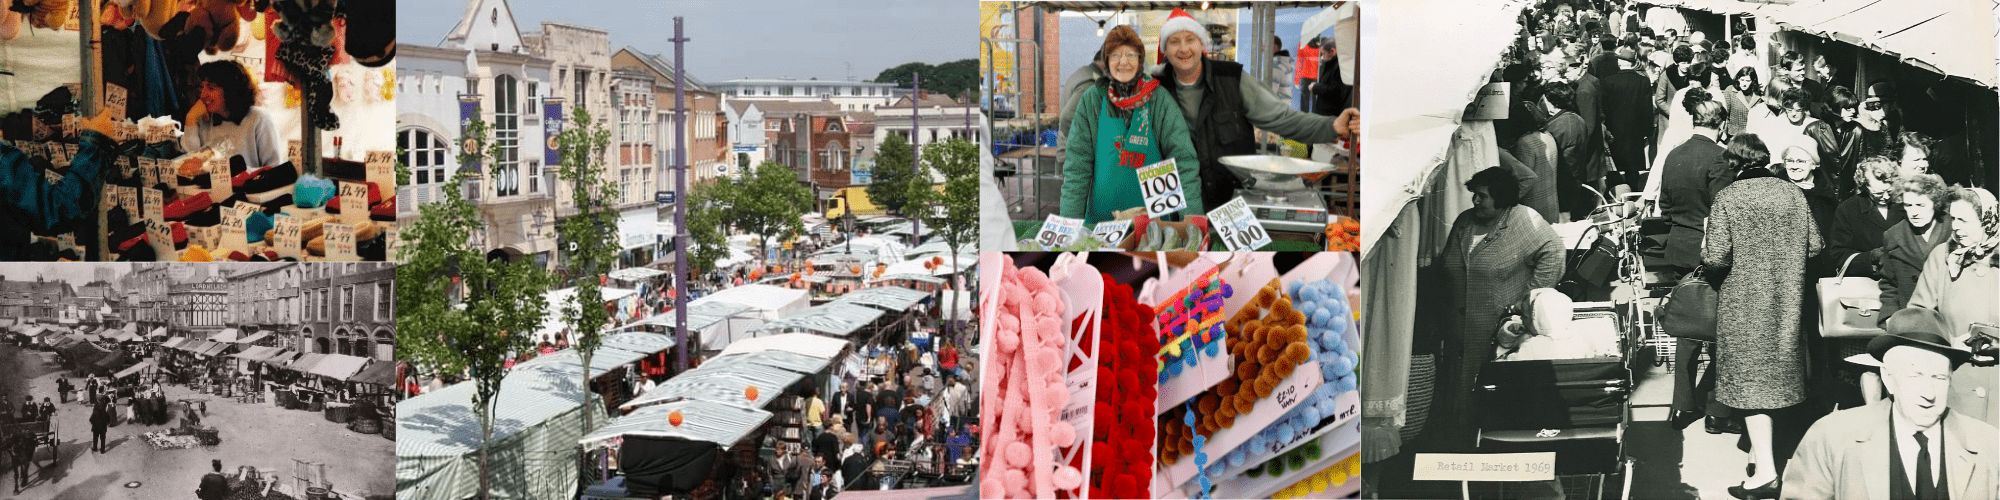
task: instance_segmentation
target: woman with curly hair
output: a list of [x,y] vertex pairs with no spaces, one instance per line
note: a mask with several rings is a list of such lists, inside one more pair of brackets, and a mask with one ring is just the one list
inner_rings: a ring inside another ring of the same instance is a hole
[[249,72],[242,64],[230,59],[202,63],[195,72],[200,82],[198,107],[190,110],[187,130],[180,141],[186,151],[197,151],[224,142],[233,144],[236,155],[243,156],[250,168],[275,165],[285,162],[286,150],[268,112],[256,106],[257,90]]
[[1204,214],[1200,161],[1190,139],[1187,123],[1173,95],[1155,92],[1160,84],[1144,71],[1145,44],[1130,26],[1120,26],[1107,33],[1100,61],[1105,77],[1079,95],[1069,131],[1059,214],[1065,217],[1085,219],[1086,225],[1113,219],[1113,212],[1142,206],[1144,199],[1137,179],[1137,170],[1170,158],[1175,159],[1186,207],[1180,213],[1194,215]]

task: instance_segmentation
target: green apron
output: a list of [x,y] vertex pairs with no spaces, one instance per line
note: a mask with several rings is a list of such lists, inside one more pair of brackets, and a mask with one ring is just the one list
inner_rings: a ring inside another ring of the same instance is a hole
[[[1144,199],[1136,177],[1138,168],[1160,161],[1159,147],[1155,140],[1154,130],[1150,125],[1148,110],[1143,106],[1133,109],[1131,121],[1114,117],[1111,112],[1115,106],[1107,88],[1105,100],[1099,111],[1095,171],[1091,202],[1085,218],[1086,227],[1113,218],[1113,212],[1143,205]],[[1107,138],[1112,139],[1105,148]]]

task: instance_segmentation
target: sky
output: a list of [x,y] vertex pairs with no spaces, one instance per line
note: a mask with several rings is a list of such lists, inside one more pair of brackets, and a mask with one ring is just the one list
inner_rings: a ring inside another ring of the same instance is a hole
[[34,281],[38,275],[51,280],[67,281],[76,285],[81,285],[93,280],[95,269],[103,267],[116,269],[119,276],[129,271],[131,266],[125,263],[10,263],[0,269],[0,276],[7,280],[24,281]]
[[[611,51],[628,46],[672,60],[673,16],[684,16],[684,31],[689,40],[685,53],[687,72],[707,82],[740,78],[815,77],[824,80],[870,80],[886,68],[909,62],[941,63],[977,57],[978,4],[968,1],[902,0],[827,1],[823,0],[751,0],[728,2],[676,0],[514,0],[509,3],[523,32],[537,31],[544,20],[602,28],[611,33]],[[400,1],[396,21],[400,42],[438,46],[464,13],[466,0]]]

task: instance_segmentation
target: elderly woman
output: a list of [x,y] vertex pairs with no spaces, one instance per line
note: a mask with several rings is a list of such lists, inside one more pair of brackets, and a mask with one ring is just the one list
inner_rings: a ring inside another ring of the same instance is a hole
[[[1933,248],[1924,264],[1907,305],[1936,310],[1946,318],[1954,344],[1963,345],[1971,339],[1975,329],[1983,329],[1990,334],[1993,325],[2000,325],[2000,261],[1996,261],[1995,247],[2000,245],[2000,206],[1992,193],[1980,188],[1958,188],[1951,191],[1943,212],[1951,228],[1952,240]],[[1973,417],[1991,424],[2000,419],[2000,399],[1994,398],[1995,379],[2000,377],[2000,371],[1987,360],[1984,364],[1976,360],[1954,371],[1948,407],[1954,412]]]
[[1802,144],[1796,143],[1782,148],[1780,162],[1771,167],[1772,172],[1800,188],[1807,199],[1816,228],[1824,235],[1828,232],[1839,201],[1835,196],[1834,185],[1825,179],[1825,171],[1820,168],[1820,158],[1809,143]]
[[1113,219],[1114,212],[1144,205],[1144,199],[1138,180],[1138,169],[1170,158],[1175,160],[1186,207],[1180,213],[1194,216],[1205,213],[1199,172],[1200,162],[1188,134],[1186,119],[1172,95],[1154,98],[1158,83],[1143,71],[1145,44],[1130,26],[1120,26],[1107,33],[1100,62],[1107,76],[1079,96],[1068,134],[1060,212],[1063,217],[1084,219],[1087,224]]
[[[1905,218],[1885,232],[1879,269],[1874,275],[1880,286],[1880,311],[1898,311],[1903,309],[1932,250],[1953,237],[1951,223],[1939,216],[1950,194],[1946,185],[1938,175],[1924,173],[1903,175],[1892,188],[1892,197],[1904,208]],[[1879,374],[1871,369],[1860,374],[1859,387],[1865,403],[1881,399],[1882,389]],[[1838,359],[1846,359],[1866,349],[1857,351],[1853,342],[1841,342],[1843,349],[1835,355]],[[1889,314],[1881,314],[1884,321]]]
[[1816,225],[1798,223],[1811,215],[1802,191],[1791,182],[1777,178],[1766,167],[1770,156],[1761,140],[1751,133],[1733,139],[1724,153],[1729,166],[1738,172],[1738,178],[1716,196],[1701,254],[1703,265],[1722,273],[1717,320],[1715,401],[1743,416],[1755,473],[1730,492],[1775,493],[1779,472],[1774,455],[1772,412],[1804,402],[1807,359],[1805,340],[1799,329],[1807,257],[1820,251],[1821,239]]
[[1530,290],[1553,287],[1563,275],[1564,251],[1561,239],[1539,213],[1519,203],[1520,186],[1512,174],[1496,166],[1474,174],[1464,185],[1472,194],[1473,207],[1461,213],[1454,222],[1439,254],[1433,257],[1430,270],[1438,280],[1433,284],[1444,289],[1440,296],[1450,309],[1439,318],[1444,323],[1438,349],[1437,382],[1429,427],[1437,430],[1445,443],[1468,444],[1472,420],[1469,394],[1482,366],[1494,357],[1494,337],[1507,308],[1524,307]]
[[1819,257],[1819,274],[1830,276],[1851,256],[1855,257],[1845,273],[1849,276],[1867,277],[1872,273],[1881,255],[1883,236],[1888,229],[1905,217],[1903,209],[1894,197],[1891,188],[1897,180],[1898,165],[1885,157],[1875,156],[1861,160],[1854,172],[1854,183],[1863,189],[1847,198],[1836,208],[1832,229],[1827,235],[1827,251]]

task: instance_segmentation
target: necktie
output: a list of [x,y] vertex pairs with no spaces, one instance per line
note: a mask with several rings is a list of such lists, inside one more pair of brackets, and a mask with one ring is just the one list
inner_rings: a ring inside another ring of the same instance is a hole
[[1921,500],[1934,499],[1936,494],[1931,466],[1930,455],[1928,451],[1928,437],[1920,432],[1914,435],[1919,448],[1919,453],[1916,465],[1917,476],[1915,490],[1916,497]]

